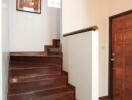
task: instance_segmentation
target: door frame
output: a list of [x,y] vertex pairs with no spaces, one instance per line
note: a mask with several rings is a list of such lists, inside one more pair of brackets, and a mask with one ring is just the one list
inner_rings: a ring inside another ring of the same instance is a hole
[[112,20],[115,18],[119,17],[132,13],[132,9],[130,10],[129,10],[125,12],[117,14],[113,16],[110,16],[109,19],[109,67],[108,71],[109,69],[108,74],[109,74],[108,77],[108,96],[109,100],[112,100],[112,88],[113,86],[112,87],[113,78],[112,74],[113,76],[112,72],[112,68],[113,64],[111,60],[112,56]]

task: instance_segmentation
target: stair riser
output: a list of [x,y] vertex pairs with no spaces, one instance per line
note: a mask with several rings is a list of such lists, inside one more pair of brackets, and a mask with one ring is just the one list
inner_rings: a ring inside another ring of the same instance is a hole
[[26,56],[21,56],[15,57],[17,56],[11,56],[10,61],[11,59],[10,63],[13,64],[14,63],[19,65],[23,63],[23,66],[25,62],[26,64],[30,63],[31,64],[32,62],[32,66],[34,64],[38,65],[37,64],[41,65],[39,64],[44,65],[60,65],[61,63],[61,58],[59,57],[34,57],[28,56],[30,57]]
[[[30,75],[28,75],[24,77],[20,77],[16,80],[18,80],[18,83],[30,82],[33,81],[31,82],[36,81],[37,81],[45,79],[54,79],[60,77],[61,73],[57,74],[53,74],[45,75],[41,75],[37,76],[36,74],[36,76]],[[10,77],[11,80],[13,77]],[[66,75],[65,77],[67,77]]]
[[53,42],[53,46],[56,47],[60,47],[60,40],[58,40],[54,39]]
[[59,87],[63,87],[66,86],[66,82],[67,82],[65,77],[60,77],[62,78],[47,80],[45,80],[37,82],[32,82],[24,83],[12,84],[8,87],[10,87],[9,92],[9,93],[13,93],[16,92],[17,94],[17,91],[21,92],[25,92],[29,90],[33,90],[37,88],[37,87],[41,89],[42,87],[44,91],[45,90],[52,89]]
[[38,67],[36,68],[45,67],[61,67],[61,64],[57,63],[59,64],[53,64],[45,62],[47,63],[43,62],[44,63],[39,63],[25,62],[21,62],[13,61],[15,62],[11,62],[10,65],[11,69],[12,67],[15,68],[25,68]]
[[61,94],[49,96],[38,99],[40,100],[74,100],[73,93],[63,93],[65,94]]
[[47,55],[61,55],[61,53],[59,52],[47,50]]
[[[75,99],[73,96],[73,92],[65,92],[67,93],[62,93],[54,95],[45,96],[44,97],[42,93],[40,96],[32,94],[28,95],[23,95],[11,96],[10,95],[9,100],[76,100]],[[38,99],[36,99],[36,98],[37,98]]]
[[40,75],[39,76],[41,75],[45,75],[56,74],[60,74],[61,72],[61,68],[59,67],[54,67],[50,68],[40,68],[32,69],[28,69],[14,70],[10,70],[9,73],[10,77],[26,77],[31,76],[29,77],[36,76]]

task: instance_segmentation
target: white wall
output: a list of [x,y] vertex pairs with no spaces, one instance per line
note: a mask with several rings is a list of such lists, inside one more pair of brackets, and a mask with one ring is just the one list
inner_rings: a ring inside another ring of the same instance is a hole
[[[99,28],[99,42],[100,60],[99,65],[100,63],[99,73],[100,87],[99,85],[100,91],[99,90],[100,96],[103,96],[108,95],[108,60],[108,12],[107,1],[105,0],[63,0],[62,3],[62,24],[63,22],[62,29],[62,33],[64,34],[68,32],[74,31],[79,29],[88,27],[93,25],[97,25]],[[66,65],[63,66],[67,67]],[[65,57],[69,55],[64,56]]]
[[50,8],[50,12],[51,12],[49,16],[50,16],[51,23],[50,26],[51,30],[50,28],[52,36],[52,39],[55,38],[59,39],[60,37],[61,32],[60,34],[61,28],[61,24],[60,26],[61,22],[61,9],[59,8]]
[[1,74],[3,75],[0,75],[2,79],[2,89],[1,87],[2,91],[2,96],[0,96],[1,97],[0,100],[7,100],[8,85],[8,69],[9,65],[8,67],[9,63],[9,46],[8,48],[9,44],[8,42],[9,38],[8,36],[9,30],[9,4],[8,6],[9,1],[7,0],[2,0],[2,65],[1,67],[3,68],[0,68],[0,71],[3,71],[1,72],[0,73]]
[[109,0],[109,14],[110,16],[123,12],[127,11],[131,9],[132,9],[132,0]]
[[[64,70],[67,70],[69,74],[69,82],[75,86],[76,88],[76,99],[79,100],[98,100],[98,66],[98,45],[98,33],[96,32],[92,32],[86,32],[82,34],[75,35],[67,37],[64,37],[62,43],[63,41],[63,45],[64,63]],[[93,44],[95,45],[92,45]],[[92,79],[93,78],[95,79]],[[92,94],[93,93],[95,94]]]
[[99,94],[99,35],[98,31],[92,31],[92,100],[98,100]]
[[[64,61],[64,69],[67,70],[68,70],[69,76],[69,82],[75,86],[76,88],[76,99],[79,100],[92,100],[92,66],[91,68],[92,64],[92,34],[90,33],[85,33],[81,35],[76,35],[64,38],[65,39],[63,45]],[[87,45],[84,44],[88,43],[87,44]],[[80,49],[83,48],[85,49]],[[67,65],[67,69],[66,67]]]
[[55,34],[58,32],[57,28],[59,25],[57,27],[56,23],[57,14],[59,13],[59,10],[57,9],[47,7],[47,0],[41,0],[42,4],[41,2],[42,7],[41,10],[41,14],[37,14],[24,12],[16,11],[16,0],[10,0],[9,4],[10,8],[10,43],[10,51],[43,51],[44,49],[44,47],[42,46],[46,45],[51,44],[51,39],[55,38]]

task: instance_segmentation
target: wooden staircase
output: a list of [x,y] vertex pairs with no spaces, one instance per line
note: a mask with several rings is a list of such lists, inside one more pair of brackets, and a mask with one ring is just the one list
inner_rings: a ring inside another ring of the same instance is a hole
[[72,85],[68,84],[68,75],[66,72],[62,71],[62,53],[60,47],[60,41],[54,39],[53,41],[53,45],[49,45],[45,46],[45,52],[14,52],[10,53],[10,57],[9,76],[9,85],[8,96],[8,100],[75,100],[75,89]]

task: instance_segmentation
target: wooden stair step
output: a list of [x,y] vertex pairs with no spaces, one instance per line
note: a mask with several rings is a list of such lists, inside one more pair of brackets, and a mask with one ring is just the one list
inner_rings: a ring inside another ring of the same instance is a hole
[[54,61],[58,60],[58,61],[62,58],[59,56],[10,56],[10,60],[13,61],[20,61],[24,62],[25,61],[30,62],[30,61],[34,62],[38,62],[39,61],[41,63],[45,61],[52,61],[56,60]]
[[60,52],[60,48],[56,48],[52,47],[50,48],[48,48],[48,52],[59,54]]
[[59,53],[60,52],[60,48],[59,48],[51,47],[53,48],[49,48],[50,52],[55,52]]
[[53,39],[53,45],[54,47],[58,47],[59,49],[60,45],[60,39]]
[[60,66],[61,64],[61,57],[58,56],[54,57],[44,57],[38,56],[40,57],[36,56],[38,57],[34,56],[11,56],[10,59],[10,64],[11,66],[16,65],[24,65],[22,66],[30,64],[28,65],[32,66],[35,66],[40,65],[38,66],[42,65],[40,66],[53,65]]
[[50,55],[48,56],[52,56],[55,55],[53,56],[58,55],[60,56],[61,54],[61,49],[59,48],[61,48],[60,44],[60,40],[58,39],[53,39],[52,41],[52,45],[45,45],[44,48],[45,54]]
[[51,68],[47,67],[41,67],[37,68],[33,68],[29,69],[31,68],[27,69],[29,68],[25,69],[18,69],[20,68],[16,69],[10,69],[9,72],[10,77],[19,77],[32,76],[44,75],[48,75],[53,74],[51,75],[56,74],[61,74],[61,68],[59,67],[49,67]]
[[[34,76],[30,75],[26,76],[21,76],[17,77],[19,76],[15,77],[10,77],[9,84],[14,84],[23,83],[34,82],[44,80],[48,80],[57,79],[61,77],[66,77],[67,79],[67,75],[63,73],[59,74],[55,74],[43,75],[44,74]],[[16,82],[13,82],[12,80],[13,78],[16,79]]]
[[50,90],[44,91],[43,90],[39,91],[29,92],[31,93],[16,94],[8,95],[9,100],[74,100],[74,90],[70,87],[67,86],[67,87],[58,88]]
[[[19,57],[20,56],[25,56],[38,57],[48,57],[46,58],[51,57],[58,57],[58,55],[54,56],[56,55],[51,56],[53,55],[48,55],[44,52],[11,52],[10,54],[11,58],[13,56]],[[50,47],[52,47],[51,45]],[[59,55],[59,57],[60,57],[60,56]]]
[[47,56],[45,52],[10,52],[10,56]]
[[30,68],[37,67],[35,68],[44,67],[61,67],[61,66],[60,62],[59,64],[54,64],[50,63],[46,64],[48,63],[36,63],[28,62],[24,62],[20,61],[22,62],[13,62],[11,63],[10,61],[10,68]]
[[60,77],[53,79],[42,80],[30,82],[25,82],[21,83],[11,84],[9,85],[10,89],[9,90],[9,94],[11,94],[18,93],[16,94],[22,93],[35,91],[40,90],[44,90],[42,91],[52,89],[60,87],[65,87],[67,83],[65,82],[67,82],[67,78],[64,76],[60,76]]
[[60,55],[61,54],[60,49],[61,48],[50,47],[52,48],[48,48],[47,51],[48,51],[47,54],[50,55]]
[[13,65],[15,66],[10,66],[9,70],[24,70],[37,69],[43,69],[50,68],[48,69],[53,68],[62,68],[59,66],[41,66],[43,67],[39,66],[32,66],[24,65],[26,66],[20,65]]
[[73,91],[67,91],[60,93],[56,94],[48,95],[44,97],[39,97],[38,100],[45,100],[43,99],[48,100],[74,100]]

